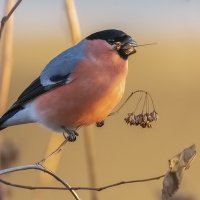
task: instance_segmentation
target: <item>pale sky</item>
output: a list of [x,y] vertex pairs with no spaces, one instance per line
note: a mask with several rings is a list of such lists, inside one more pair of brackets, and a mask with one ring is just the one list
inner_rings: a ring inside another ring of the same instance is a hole
[[[100,1],[88,0],[82,1],[75,1],[83,35],[87,35],[90,33],[100,29],[115,28],[121,29],[125,31],[130,30],[137,34],[147,33],[159,37],[159,35],[166,36],[178,34],[178,37],[186,37],[190,34],[190,37],[198,37],[200,34],[200,0],[123,0],[125,1],[117,0],[102,0]],[[15,13],[15,34],[18,36],[38,35],[42,36],[59,34],[64,37],[67,32],[68,28],[66,25],[66,17],[64,7],[64,0],[24,0]],[[2,15],[3,1],[0,5],[0,18]]]

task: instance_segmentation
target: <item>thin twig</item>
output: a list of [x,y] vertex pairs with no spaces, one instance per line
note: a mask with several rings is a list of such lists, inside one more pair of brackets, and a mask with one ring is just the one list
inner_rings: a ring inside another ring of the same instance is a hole
[[63,142],[53,151],[48,155],[40,161],[38,163],[42,164],[43,163],[53,155],[56,153],[59,153],[62,149],[62,148],[68,141],[66,137]]
[[140,92],[140,95],[138,99],[137,103],[133,112],[134,114],[138,108],[141,101],[143,97],[143,92]]
[[[40,164],[31,164],[33,165],[28,165],[20,166],[9,168],[2,170],[0,170],[0,175],[6,174],[18,171],[30,170],[31,169],[38,170],[48,174],[58,181],[59,182],[66,187],[67,190],[69,190],[76,200],[80,200],[80,199],[76,193],[72,188],[71,190],[71,186],[59,177],[54,173],[50,171]],[[1,182],[3,183],[2,179]],[[12,185],[11,183],[10,185]]]
[[[166,175],[160,175],[160,176],[144,179],[132,180],[126,181],[122,181],[115,183],[100,187],[64,187],[59,187],[43,186],[39,187],[37,186],[33,186],[17,184],[13,183],[0,179],[0,182],[7,185],[14,187],[25,189],[32,190],[86,190],[99,191],[99,192],[109,188],[116,187],[122,185],[134,183],[137,183],[146,182],[158,180],[164,177]],[[33,169],[32,167],[31,169]]]
[[149,93],[145,92],[144,102],[142,110],[142,115],[143,113],[147,103],[147,94]]
[[1,38],[3,29],[6,23],[10,17],[19,5],[22,1],[23,0],[18,0],[11,10],[10,10],[8,14],[3,17],[1,21],[0,32],[0,40]]
[[155,107],[152,96],[151,96],[149,92],[148,95],[150,98],[152,103],[153,109],[154,111],[155,109]]
[[121,106],[115,111],[109,114],[108,116],[112,116],[118,113],[125,105],[134,94],[139,92],[143,92],[147,93],[143,90],[138,90],[134,92],[131,92],[131,93]]

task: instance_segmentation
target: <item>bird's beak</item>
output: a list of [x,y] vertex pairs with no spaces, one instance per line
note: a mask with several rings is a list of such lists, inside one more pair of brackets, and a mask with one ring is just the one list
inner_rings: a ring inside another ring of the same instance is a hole
[[126,55],[128,56],[132,54],[136,53],[136,49],[134,48],[138,45],[137,44],[131,37],[127,37],[123,42],[122,46],[121,47],[121,48]]

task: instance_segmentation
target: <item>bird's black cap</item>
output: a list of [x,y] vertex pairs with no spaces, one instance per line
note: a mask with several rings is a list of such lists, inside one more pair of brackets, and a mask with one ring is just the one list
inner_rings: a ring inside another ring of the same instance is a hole
[[92,34],[87,37],[86,38],[86,39],[91,40],[100,39],[104,40],[108,41],[106,40],[113,38],[111,39],[117,38],[124,37],[122,36],[127,36],[127,34],[120,30],[114,29],[107,29],[109,30],[105,30],[97,32],[96,32]]
[[128,35],[124,32],[120,30],[114,29],[107,29],[109,30],[105,30],[97,32],[92,34],[85,38],[88,40],[98,40],[96,39],[104,40],[110,44],[111,45],[120,44],[120,48],[115,48],[119,55],[121,57],[126,60],[127,58],[128,60],[128,56],[136,52],[137,51],[133,48],[136,46],[136,42],[132,39],[132,37]]

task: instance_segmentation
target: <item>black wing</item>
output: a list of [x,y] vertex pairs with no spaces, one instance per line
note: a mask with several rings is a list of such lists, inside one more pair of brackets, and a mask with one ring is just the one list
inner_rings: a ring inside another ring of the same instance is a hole
[[18,98],[16,102],[14,103],[12,107],[15,106],[19,105],[23,105],[29,101],[32,100],[38,96],[44,93],[57,87],[65,84],[70,74],[68,74],[63,76],[57,75],[50,77],[50,82],[51,80],[52,84],[48,86],[44,86],[41,84],[40,77],[39,77],[30,84],[22,93]]
[[44,86],[41,85],[40,79],[39,77],[31,83],[21,94],[18,98],[16,102],[14,103],[12,107],[15,106],[23,104],[29,101],[42,94],[46,91]]
[[50,79],[52,82],[52,84],[48,86],[44,86],[42,85],[39,77],[30,84],[22,93],[18,98],[17,100],[11,107],[0,119],[0,125],[4,123],[5,121],[13,116],[19,111],[23,109],[24,109],[24,104],[42,94],[57,87],[65,84],[70,74],[68,74],[64,76],[56,75],[50,78]]

